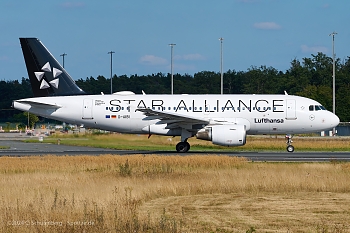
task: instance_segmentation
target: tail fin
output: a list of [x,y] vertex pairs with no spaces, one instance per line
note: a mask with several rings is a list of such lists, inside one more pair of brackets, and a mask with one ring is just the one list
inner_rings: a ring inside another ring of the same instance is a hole
[[32,90],[35,97],[54,96],[77,95],[81,95],[86,94],[82,89],[77,86],[75,82],[65,70],[41,42],[38,38],[20,38],[20,41],[26,65],[31,84]]

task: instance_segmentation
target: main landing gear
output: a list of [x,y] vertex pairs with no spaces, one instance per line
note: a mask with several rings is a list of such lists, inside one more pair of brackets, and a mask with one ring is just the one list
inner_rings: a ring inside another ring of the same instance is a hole
[[188,152],[189,148],[190,150],[190,145],[187,141],[187,139],[183,142],[179,142],[176,146],[176,148],[177,152],[181,153],[185,153]]
[[292,135],[287,134],[285,138],[287,139],[287,143],[286,141],[287,145],[287,148],[286,148],[288,152],[294,152],[294,146],[292,146],[292,141],[293,143],[292,139]]
[[181,135],[181,141],[176,145],[176,149],[178,153],[184,153],[188,152],[190,148],[190,144],[187,141],[188,138],[193,136],[191,132],[190,132],[184,128],[182,128]]

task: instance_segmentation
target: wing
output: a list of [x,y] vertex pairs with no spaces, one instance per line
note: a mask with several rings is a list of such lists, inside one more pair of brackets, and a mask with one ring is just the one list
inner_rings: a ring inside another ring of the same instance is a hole
[[181,114],[176,113],[172,113],[163,111],[159,111],[146,108],[140,108],[135,111],[138,111],[142,112],[147,116],[145,120],[150,119],[148,120],[158,119],[162,121],[158,123],[174,124],[178,125],[183,124],[205,124],[205,125],[209,124],[209,120],[204,118],[199,118]]

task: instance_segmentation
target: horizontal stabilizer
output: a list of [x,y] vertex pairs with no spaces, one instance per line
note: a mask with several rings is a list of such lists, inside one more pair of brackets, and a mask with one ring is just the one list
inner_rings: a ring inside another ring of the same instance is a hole
[[54,109],[58,109],[62,107],[62,106],[57,105],[53,104],[44,103],[32,101],[24,100],[23,101],[19,100],[20,101],[15,101],[22,104],[26,104],[31,106],[34,107],[38,108],[42,108],[49,109],[47,108]]

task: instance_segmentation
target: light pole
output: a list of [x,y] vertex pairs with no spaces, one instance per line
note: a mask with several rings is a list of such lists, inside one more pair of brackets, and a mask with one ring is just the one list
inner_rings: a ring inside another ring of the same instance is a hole
[[[335,114],[335,57],[334,42],[334,38],[337,33],[337,31],[336,33],[335,31],[328,35],[331,36],[332,36],[332,52],[333,68],[333,76],[332,74],[333,78],[333,114]],[[333,136],[334,136],[336,132],[335,133],[335,128],[333,128],[333,132],[332,130]]]
[[110,62],[110,85],[111,87],[110,86],[111,90],[111,94],[113,94],[112,85],[112,57],[113,53],[116,53],[114,51],[111,51],[107,53],[110,54],[111,57]]
[[219,39],[221,44],[221,63],[220,67],[221,75],[221,94],[223,94],[223,49],[222,51],[223,42],[224,38],[220,37]]
[[173,46],[177,45],[173,43],[169,44],[170,47],[171,45],[171,93],[173,96]]
[[64,53],[63,54],[59,55],[63,57],[63,69],[64,67],[64,57],[68,54]]

